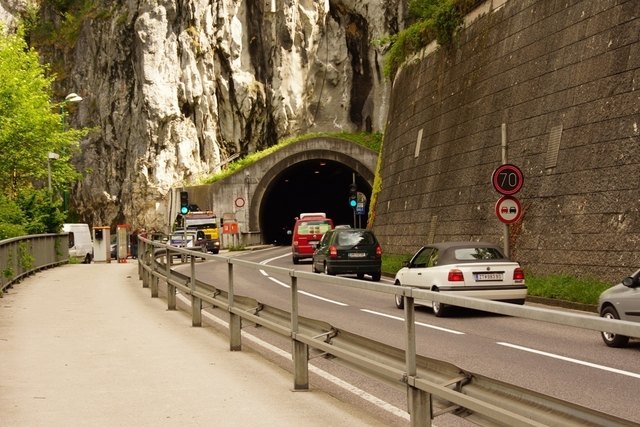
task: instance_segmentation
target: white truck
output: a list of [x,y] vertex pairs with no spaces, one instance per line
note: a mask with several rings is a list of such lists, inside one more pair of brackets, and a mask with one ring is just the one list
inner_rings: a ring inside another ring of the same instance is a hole
[[68,233],[69,247],[69,257],[81,260],[82,263],[89,264],[93,258],[93,244],[90,230],[88,224],[82,223],[65,223],[63,226],[63,232]]

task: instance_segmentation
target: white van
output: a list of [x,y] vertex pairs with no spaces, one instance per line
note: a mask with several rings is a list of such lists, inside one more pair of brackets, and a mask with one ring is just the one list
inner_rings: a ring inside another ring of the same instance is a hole
[[76,223],[78,224],[63,224],[63,232],[69,233],[69,256],[75,258],[81,259],[82,263],[89,264],[93,258],[93,247],[91,233],[88,224]]

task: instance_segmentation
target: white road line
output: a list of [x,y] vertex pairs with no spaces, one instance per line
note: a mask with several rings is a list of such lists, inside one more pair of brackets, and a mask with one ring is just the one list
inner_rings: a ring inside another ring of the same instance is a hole
[[[312,298],[320,300],[340,306],[349,306],[347,304],[326,298],[304,291],[299,291],[298,293]],[[268,275],[268,273],[263,270],[259,270],[261,274],[265,276],[270,280],[277,284],[286,288],[290,288],[290,285],[272,277]],[[280,256],[268,259],[259,263],[264,265],[274,260],[285,257],[291,254],[285,254]]]
[[[459,335],[463,335],[466,333],[458,331],[440,327],[433,325],[420,322],[415,322],[415,324],[421,326],[450,333]],[[399,320],[404,322],[404,318],[402,317],[389,315],[387,314],[366,309],[361,309],[361,311],[375,315],[392,319]]]
[[528,352],[545,356],[552,358],[590,367],[602,370],[627,376],[640,379],[640,374],[632,372],[617,369],[584,361],[537,350],[517,345],[504,342],[497,342],[498,345],[500,345]]
[[290,256],[292,254],[286,253],[285,254],[275,257],[265,260],[264,260],[259,263],[265,265],[267,264],[274,260]]
[[[411,418],[407,412],[376,397],[359,388],[352,385],[309,363],[309,371],[314,373],[324,379],[349,392],[375,405],[383,410],[408,421]],[[241,331],[242,337],[290,361],[292,358],[291,354],[256,337],[245,331]],[[203,311],[204,316],[216,323],[223,326],[228,329],[228,323],[205,311]],[[184,301],[188,306],[192,303],[182,295],[177,296]]]

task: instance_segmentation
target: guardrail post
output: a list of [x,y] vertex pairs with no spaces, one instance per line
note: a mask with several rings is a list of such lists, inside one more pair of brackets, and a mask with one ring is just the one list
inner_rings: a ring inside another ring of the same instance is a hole
[[196,278],[195,263],[196,257],[191,255],[190,260],[190,269],[191,273],[190,278],[191,302],[192,302],[192,326],[196,327],[200,327],[202,324],[202,300],[194,295],[196,288]]
[[[144,282],[145,280],[144,275],[146,271],[143,267],[144,262],[140,262],[140,259],[145,259],[142,257],[138,256],[138,272],[139,280],[143,280],[143,288],[144,286]],[[147,246],[143,241],[139,241],[138,245],[144,256],[145,253],[146,255],[146,246]]]
[[144,288],[148,288],[149,286],[149,279],[148,272],[143,267],[143,263],[145,266],[148,262],[146,256],[146,246],[143,246],[144,250],[143,254],[144,256],[143,258],[139,257],[138,262],[138,270],[139,278],[142,282],[142,287]]
[[414,380],[417,374],[416,357],[415,310],[414,298],[410,297],[404,296],[404,306],[406,337],[406,350],[405,357],[407,381],[408,393],[408,411],[410,415],[410,425],[414,427],[430,427],[432,418],[431,398],[430,394],[414,386]]
[[167,282],[167,300],[168,310],[176,310],[176,287],[170,283],[172,259],[173,257],[170,250],[167,249],[166,276]]
[[293,349],[292,354],[294,369],[294,391],[303,391],[309,389],[308,358],[309,352],[308,345],[295,339],[298,332],[298,289],[296,276],[291,275],[291,334],[293,342]]
[[146,264],[150,264],[150,270],[146,273],[150,275],[151,287],[151,298],[157,298],[158,294],[159,280],[156,273],[157,273],[158,265],[155,255],[155,246],[150,244],[145,245],[145,251],[148,247],[149,251],[148,256],[146,250],[144,254],[145,258],[144,259]]
[[228,260],[228,302],[230,318],[229,319],[230,343],[230,351],[241,351],[241,317],[231,311],[234,307],[234,288],[233,265],[230,258]]

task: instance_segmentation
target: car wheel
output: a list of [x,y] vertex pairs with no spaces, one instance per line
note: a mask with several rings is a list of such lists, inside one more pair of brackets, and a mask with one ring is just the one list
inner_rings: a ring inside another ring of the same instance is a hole
[[[395,297],[395,304],[398,309],[404,309],[404,297],[401,295],[396,294]],[[395,282],[396,287],[397,286],[401,286],[400,282]]]
[[299,258],[294,256],[292,259],[294,265],[295,263],[295,265],[299,264]]
[[[433,312],[436,317],[444,317],[448,311],[448,307],[444,304],[439,302],[433,301],[432,302],[432,308]],[[436,292],[438,291],[437,287],[436,289],[432,290]]]
[[372,280],[378,282],[376,281],[380,281],[381,277],[381,273],[380,272],[376,272],[371,274]]
[[[625,347],[628,343],[629,337],[621,335],[602,331],[601,336],[606,345],[610,347]],[[611,319],[618,319],[620,318],[617,312],[614,307],[608,306],[602,310],[600,315],[604,318]]]
[[324,273],[327,275],[335,275],[335,273],[333,271],[329,270],[328,266],[325,262],[324,267]]
[[84,264],[89,264],[91,263],[91,259],[92,259],[90,254],[86,254],[86,255],[83,261]]

